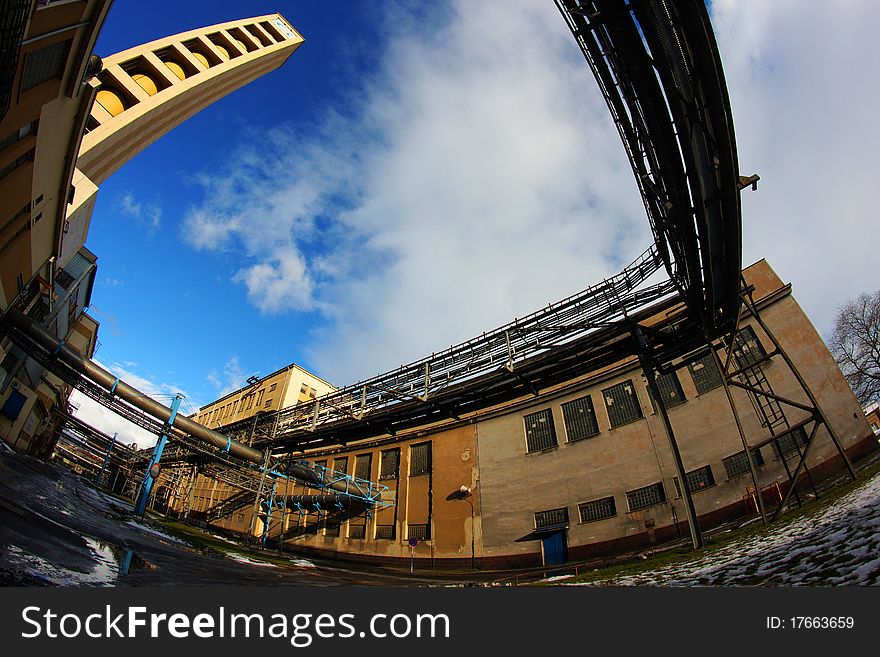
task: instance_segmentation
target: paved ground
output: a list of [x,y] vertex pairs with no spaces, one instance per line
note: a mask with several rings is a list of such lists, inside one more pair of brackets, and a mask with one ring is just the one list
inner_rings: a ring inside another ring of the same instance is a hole
[[[0,449],[0,585],[48,586],[181,585],[229,584],[236,585],[391,585],[396,586],[461,585],[503,577],[509,573],[418,574],[414,577],[405,571],[286,556],[281,563],[268,563],[266,554],[244,554],[240,546],[216,536],[209,546],[171,535],[156,519],[135,517],[130,504],[104,494],[64,468]],[[767,532],[731,543],[690,562],[667,565],[642,574],[592,582],[601,585],[667,585],[672,586],[717,585],[880,585],[880,473],[836,501],[807,515],[777,525]],[[565,584],[562,578],[550,578],[553,583]]]

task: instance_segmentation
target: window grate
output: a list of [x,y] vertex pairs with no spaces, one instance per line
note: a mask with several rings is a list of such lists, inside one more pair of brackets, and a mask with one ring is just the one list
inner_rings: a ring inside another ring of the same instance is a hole
[[395,525],[392,524],[388,525],[376,525],[376,539],[385,540],[390,540],[394,539],[395,535]]
[[703,394],[722,385],[722,380],[721,375],[713,354],[710,352],[700,358],[690,363],[688,367],[692,379],[698,394]]
[[331,537],[338,537],[340,534],[340,516],[335,514],[334,515],[325,517],[325,535]]
[[554,509],[534,513],[535,521],[535,527],[536,529],[566,525],[569,523],[568,508],[565,507]]
[[780,436],[773,443],[773,448],[777,458],[783,454],[786,455],[799,450],[799,448],[805,447],[807,442],[807,436],[803,427],[799,427]]
[[553,422],[552,413],[550,409],[544,409],[544,410],[524,416],[524,421],[527,444],[527,452],[533,452],[542,451],[556,446],[557,444],[555,429]]
[[[657,374],[656,379],[657,387],[667,409],[684,403],[686,399],[679,380],[675,372],[671,372],[668,374]],[[652,408],[656,412],[657,408],[653,397],[651,397]]]
[[369,480],[371,477],[371,454],[361,454],[356,457],[355,464],[355,477],[360,479]]
[[578,507],[581,523],[586,523],[609,518],[616,515],[616,507],[614,497],[612,496],[578,504]]
[[766,351],[751,326],[745,326],[737,331],[735,338],[735,346],[734,353],[738,369],[745,368],[754,364],[766,355]]
[[664,503],[667,497],[661,481],[647,486],[626,492],[628,505],[631,512],[659,504]]
[[566,432],[568,442],[575,442],[598,434],[599,430],[591,397],[587,396],[562,404],[562,409]]
[[615,428],[630,423],[643,417],[643,415],[632,380],[628,380],[602,391],[611,427]]
[[348,538],[351,539],[364,539],[366,535],[366,525],[349,525]]
[[410,451],[410,476],[414,476],[428,474],[431,472],[431,443],[427,442],[411,446]]
[[398,475],[400,456],[400,448],[395,448],[381,452],[381,457],[380,480],[389,479],[396,479]]
[[715,482],[710,466],[707,465],[686,473],[685,477],[687,482],[689,491],[693,493],[714,486]]
[[38,50],[33,51],[27,54],[22,74],[20,87],[22,92],[26,91],[52,79],[62,79],[67,62],[67,58],[72,40],[67,40],[46,46]]
[[429,540],[430,538],[430,524],[409,524],[407,528],[408,534],[408,539]]
[[[746,473],[750,472],[748,459],[744,450],[721,460],[728,478],[733,478]],[[759,448],[756,448],[751,451],[752,455],[752,459],[756,468],[760,467],[764,465],[764,460]]]

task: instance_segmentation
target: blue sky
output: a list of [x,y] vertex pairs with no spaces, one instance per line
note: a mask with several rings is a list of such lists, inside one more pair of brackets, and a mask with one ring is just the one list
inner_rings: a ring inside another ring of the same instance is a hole
[[[617,270],[650,244],[647,222],[624,152],[587,66],[552,1],[448,2],[232,1],[142,2],[115,0],[96,51],[103,56],[168,34],[250,15],[280,11],[307,39],[282,68],[233,93],[168,134],[115,173],[102,187],[87,244],[100,258],[91,312],[101,323],[97,360],[159,399],[181,390],[187,412],[238,386],[251,374],[265,375],[293,361],[341,386],[426,355],[566,296]],[[871,242],[857,237],[875,230],[871,155],[880,145],[872,126],[879,92],[862,81],[878,79],[870,29],[880,17],[877,3],[855,0],[825,13],[818,2],[789,0],[758,5],[741,0],[715,0],[712,7],[734,109],[742,174],[760,173],[759,191],[744,196],[744,261],[766,257],[793,289],[820,332],[827,333],[835,305],[877,285]],[[122,431],[119,421],[77,397],[83,418],[108,431]]]

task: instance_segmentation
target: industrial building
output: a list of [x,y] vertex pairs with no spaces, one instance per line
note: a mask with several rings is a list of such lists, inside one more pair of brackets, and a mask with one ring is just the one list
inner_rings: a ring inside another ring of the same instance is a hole
[[[393,436],[382,432],[353,443],[293,453],[321,467],[387,485],[396,504],[372,513],[351,514],[331,506],[321,509],[280,508],[268,517],[254,508],[254,495],[206,476],[167,479],[163,495],[177,514],[243,535],[267,536],[270,546],[284,540],[286,549],[352,558],[406,560],[411,557],[410,539],[416,539],[415,556],[426,567],[468,567],[473,559],[479,567],[514,567],[556,563],[637,548],[688,536],[682,491],[661,420],[637,359],[631,357],[594,371],[584,371],[549,388],[455,419],[424,423]],[[721,371],[710,351],[705,350],[680,361],[678,368],[660,377],[659,386],[676,433],[700,524],[705,528],[758,512],[755,489]],[[823,342],[785,284],[764,260],[743,270],[762,318],[817,397],[852,460],[877,448],[877,442],[854,395]],[[764,502],[778,504],[809,438],[802,423],[810,416],[806,409],[792,409],[739,388],[730,390],[749,442]],[[766,332],[753,317],[745,317],[739,328],[739,371],[752,362],[776,396],[807,405],[809,400]],[[801,494],[845,466],[824,428],[819,431],[799,487]],[[306,485],[283,481],[274,491],[280,498],[308,493]],[[771,425],[777,438],[769,440]]]
[[[501,568],[560,563],[686,537],[700,548],[702,530],[732,518],[777,513],[838,471],[856,475],[851,462],[878,447],[863,413],[831,355],[785,283],[764,260],[742,269],[740,192],[758,179],[739,175],[733,127],[717,49],[703,0],[683,1],[658,18],[646,4],[592,15],[572,0],[556,2],[598,81],[623,139],[647,210],[655,243],[619,274],[506,326],[368,380],[338,388],[292,364],[206,406],[189,418],[152,401],[91,361],[89,348],[72,349],[30,307],[16,304],[6,315],[10,345],[46,367],[51,374],[162,437],[151,455],[131,455],[133,464],[150,472],[135,497],[158,510],[284,549],[344,558],[393,562],[414,558],[423,568]],[[303,40],[282,17],[275,15],[222,24],[163,39],[107,58],[89,82],[96,98],[86,115],[65,218],[67,235],[52,252],[61,263],[81,252],[97,188],[118,166],[176,124],[229,91],[281,64]]]

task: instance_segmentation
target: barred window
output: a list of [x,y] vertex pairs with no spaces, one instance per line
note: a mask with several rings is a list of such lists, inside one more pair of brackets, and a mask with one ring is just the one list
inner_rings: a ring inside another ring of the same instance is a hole
[[333,470],[340,473],[347,474],[348,468],[348,457],[340,457],[334,459]]
[[68,54],[72,40],[63,41],[55,43],[31,52],[27,54],[21,78],[20,91],[26,91],[52,79],[59,79],[63,77]]
[[568,443],[573,442],[596,435],[599,431],[591,396],[587,396],[562,404],[562,409]]
[[429,540],[430,538],[430,524],[408,524],[407,530],[408,534],[408,539]]
[[710,466],[706,466],[687,472],[685,476],[690,492],[697,492],[715,485],[715,481]]
[[356,455],[354,476],[360,479],[369,480],[371,477],[371,453],[358,455]]
[[391,524],[384,525],[376,525],[376,539],[389,540],[393,540],[395,537],[395,525]]
[[[679,380],[675,372],[671,372],[668,374],[657,374],[656,379],[657,387],[662,398],[666,408],[670,408],[678,405],[684,403],[686,399]],[[656,413],[657,409],[653,396],[649,394],[651,398],[652,407]]]
[[626,492],[627,501],[630,511],[634,511],[666,502],[666,495],[661,481],[647,486]]
[[616,507],[614,497],[612,496],[578,504],[581,523],[587,523],[612,517],[616,515]]
[[430,442],[410,446],[410,476],[414,476],[428,474],[431,472],[431,459],[432,451]]
[[565,507],[554,509],[534,513],[535,521],[535,525],[536,529],[566,525],[569,523],[568,508]]
[[[727,474],[728,478],[733,478],[746,473],[750,472],[748,459],[744,450],[721,460]],[[751,451],[753,461],[756,468],[764,465],[764,460],[759,448],[754,448]]]
[[640,419],[643,415],[632,380],[628,380],[602,391],[611,426],[615,428]]
[[692,379],[698,394],[703,394],[722,385],[721,373],[718,367],[714,355],[710,352],[700,358],[688,364],[688,368]]
[[742,369],[755,363],[766,355],[766,351],[751,326],[745,326],[738,330],[735,337],[735,355],[738,368]]
[[807,439],[806,433],[803,427],[799,427],[780,436],[773,443],[774,452],[778,458],[783,454],[787,454],[798,451],[798,447],[806,447]]
[[350,539],[364,539],[366,534],[366,525],[355,525],[349,524],[348,537]]
[[556,435],[551,409],[544,409],[544,410],[524,416],[524,421],[527,443],[527,452],[535,452],[545,450],[557,445]]
[[395,448],[381,452],[381,464],[380,479],[396,479],[398,475],[400,456],[400,448]]
[[340,516],[334,513],[333,515],[325,517],[324,526],[325,524],[325,536],[338,537],[340,534]]

